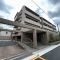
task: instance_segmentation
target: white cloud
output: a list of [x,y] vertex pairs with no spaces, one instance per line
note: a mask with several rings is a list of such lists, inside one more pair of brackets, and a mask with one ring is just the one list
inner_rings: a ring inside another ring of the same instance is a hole
[[[15,10],[12,10],[10,15],[9,18],[10,19],[12,19],[13,20],[15,15],[17,11],[21,11],[19,10],[21,9],[23,5],[25,5],[34,11],[36,11],[36,10],[38,7],[30,0],[13,0],[15,1],[10,0],[6,0],[5,2],[15,8],[13,9]],[[38,0],[33,0],[34,2],[38,4],[41,8],[41,9],[47,13],[49,10],[51,6],[49,8],[48,2],[47,4],[47,0],[40,0],[36,1]],[[42,16],[46,18],[52,22],[49,18],[48,16],[47,18],[47,15],[43,13],[42,12]]]
[[23,5],[25,5],[34,11],[38,8],[31,0],[12,0],[14,1],[10,0],[6,0],[5,3],[6,3],[14,8],[11,12],[11,13],[8,18],[8,19],[13,20],[14,20],[14,17],[17,12],[21,10],[19,9],[21,9]]
[[[5,3],[13,7],[15,9],[11,10],[11,11],[10,15],[6,15],[6,18],[10,20],[14,21],[14,17],[17,12],[21,10],[19,9],[21,9],[23,5],[25,5],[34,11],[36,11],[36,10],[38,7],[30,0],[5,0]],[[38,0],[32,0],[35,2],[40,6],[42,10],[43,10],[47,13],[50,9],[51,5],[50,8],[47,2],[47,0],[40,0],[36,1]],[[49,18],[46,14],[42,13],[41,15],[52,23],[54,24],[54,22],[50,19]]]
[[[46,19],[53,24],[55,24],[52,18],[52,19],[48,16],[47,12],[50,10],[52,10],[52,9],[50,9],[52,7],[52,5],[51,6],[49,6],[49,3],[47,2],[47,0],[39,0],[38,2],[37,0],[34,0],[36,4],[39,6],[39,5],[42,10],[39,10],[39,15],[40,15]],[[53,10],[55,10],[53,9]],[[44,10],[42,11],[42,10]],[[43,11],[45,11],[43,12]],[[44,12],[45,12],[45,13]]]

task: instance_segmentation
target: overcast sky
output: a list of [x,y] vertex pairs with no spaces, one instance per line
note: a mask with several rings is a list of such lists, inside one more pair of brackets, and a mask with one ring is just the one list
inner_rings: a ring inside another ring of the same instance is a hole
[[[20,11],[20,10],[22,8],[23,5],[25,5],[37,13],[36,13],[39,14],[40,16],[43,16],[46,19],[52,23],[54,24],[60,24],[60,17],[59,16],[60,16],[60,0],[32,0],[36,3],[41,7],[41,9],[38,8],[31,0],[0,0],[0,16],[2,18],[8,19],[14,21],[14,17],[17,12]],[[1,25],[1,26],[4,26],[4,28],[8,28],[8,27],[11,28],[11,26]],[[43,9],[41,10],[41,9]],[[42,10],[44,10],[42,11]],[[43,12],[43,11],[45,11]],[[46,12],[44,13],[44,12]],[[45,14],[45,13],[47,13]],[[46,14],[48,14],[46,15]],[[50,16],[48,17],[48,16]],[[49,18],[49,17],[51,17]],[[54,19],[52,20],[52,19]],[[51,18],[51,19],[50,18]]]

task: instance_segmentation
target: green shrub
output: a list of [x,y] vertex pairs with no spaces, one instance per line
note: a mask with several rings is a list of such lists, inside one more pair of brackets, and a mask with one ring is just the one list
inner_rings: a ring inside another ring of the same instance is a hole
[[50,32],[49,39],[50,37],[49,42],[53,42],[58,41],[60,40],[60,32],[57,36],[53,36],[52,32],[51,34]]
[[60,31],[58,35],[59,39],[60,41]]
[[54,41],[54,37],[52,33],[50,33],[49,38],[50,38],[49,41],[52,42]]
[[57,36],[55,36],[54,40],[57,41],[59,40],[58,34]]

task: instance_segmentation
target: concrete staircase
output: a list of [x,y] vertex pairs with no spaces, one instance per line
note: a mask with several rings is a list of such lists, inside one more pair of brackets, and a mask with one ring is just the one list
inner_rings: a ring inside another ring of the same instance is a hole
[[33,46],[33,41],[29,38],[25,38],[23,42],[24,43],[30,47],[32,48]]
[[33,49],[27,45],[26,44],[22,42],[16,41],[16,43],[23,47],[25,49],[29,51],[31,51]]

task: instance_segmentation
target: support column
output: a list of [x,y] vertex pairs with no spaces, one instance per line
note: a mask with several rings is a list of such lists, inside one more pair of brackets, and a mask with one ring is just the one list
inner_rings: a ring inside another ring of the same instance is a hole
[[49,32],[47,31],[46,35],[47,33],[47,44],[49,44]]
[[12,33],[11,31],[10,39],[13,40],[12,37]]
[[22,43],[24,39],[24,35],[22,31],[21,36],[21,41]]
[[33,30],[33,48],[37,48],[37,34],[36,30]]
[[15,35],[15,43],[17,41],[17,37]]

